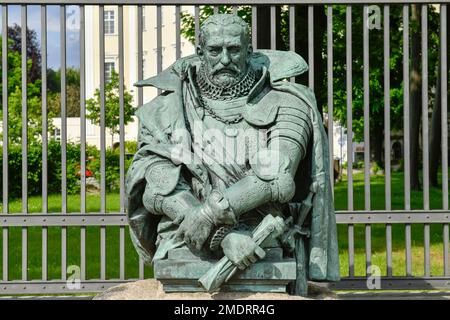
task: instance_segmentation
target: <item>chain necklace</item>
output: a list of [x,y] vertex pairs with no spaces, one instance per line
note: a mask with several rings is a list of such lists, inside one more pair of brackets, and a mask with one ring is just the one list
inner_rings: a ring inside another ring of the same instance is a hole
[[203,97],[200,96],[200,100],[204,109],[206,110],[211,117],[215,119],[228,125],[233,124],[240,122],[243,118],[243,115],[241,114],[233,118],[229,119],[224,118],[218,115],[208,104],[203,98]]
[[223,118],[222,116],[218,115],[214,109],[210,107],[203,97],[210,99],[217,100],[227,101],[247,95],[253,87],[257,77],[256,72],[250,67],[244,77],[237,83],[227,87],[219,87],[210,82],[205,73],[203,66],[201,66],[198,74],[197,81],[200,91],[200,101],[203,107],[208,113],[213,118],[228,125],[240,122],[243,118],[242,114],[230,119]]
[[247,72],[245,76],[237,83],[226,87],[218,86],[212,83],[208,78],[204,69],[204,66],[202,65],[198,73],[197,82],[202,96],[204,96],[210,99],[219,100],[230,100],[247,95],[255,84],[257,76],[253,68],[249,67]]

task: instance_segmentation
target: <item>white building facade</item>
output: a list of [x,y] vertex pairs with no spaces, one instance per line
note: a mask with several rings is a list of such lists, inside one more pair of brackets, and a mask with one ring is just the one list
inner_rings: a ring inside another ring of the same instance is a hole
[[[100,55],[99,40],[100,36],[99,27],[99,6],[85,6],[85,73],[86,99],[93,98],[95,91],[100,85]],[[138,8],[134,6],[123,6],[124,58],[124,80],[125,88],[133,97],[133,106],[138,108],[138,90],[134,85],[138,80]],[[156,6],[143,6],[142,28],[143,32],[143,51],[142,62],[144,79],[157,74],[157,18]],[[104,6],[105,51],[105,80],[107,82],[112,70],[119,71],[118,22],[118,6]],[[169,67],[176,59],[176,18],[174,6],[162,6],[162,69]],[[80,118],[67,118],[67,141],[80,142]],[[86,143],[100,147],[100,140],[101,128],[87,120],[86,127]],[[133,121],[125,126],[125,141],[137,141],[138,124],[135,116]],[[194,45],[182,37],[180,47],[182,57],[195,53]],[[157,90],[153,88],[143,88],[143,103],[148,102],[157,95]],[[119,141],[118,135],[112,140],[108,129],[106,129],[106,146],[111,147],[113,143]],[[56,134],[61,130],[61,118],[51,119],[56,128]],[[183,10],[194,11],[189,7],[183,7]]]

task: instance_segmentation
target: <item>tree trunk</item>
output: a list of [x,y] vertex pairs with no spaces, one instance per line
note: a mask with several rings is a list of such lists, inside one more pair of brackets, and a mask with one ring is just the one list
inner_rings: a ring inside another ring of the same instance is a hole
[[[432,114],[430,133],[429,154],[429,171],[430,185],[436,187],[438,186],[438,171],[439,165],[441,158],[441,121],[442,117],[441,110],[441,72],[440,61],[436,71],[437,75],[434,102]],[[450,19],[447,19],[447,53],[450,48],[450,42],[449,44],[450,36]],[[450,66],[447,62],[447,67],[450,68]],[[450,10],[447,9],[447,15]]]
[[257,9],[257,45],[258,49],[270,49],[270,36],[271,32],[270,31],[271,27],[270,20],[270,6],[258,6]]
[[319,5],[314,7],[314,91],[316,92],[317,106],[321,116],[323,112],[323,107],[327,101],[327,87],[324,81],[327,75],[326,64],[322,54],[326,49],[323,44],[327,33],[326,29],[327,17],[325,11],[325,6]]
[[[384,161],[383,155],[384,135],[384,131],[383,124],[381,123],[375,123],[374,126],[373,130],[370,134],[371,138],[371,146],[373,146],[372,150],[373,154],[373,159],[377,164],[382,165]],[[389,152],[389,149],[386,151]]]
[[438,65],[434,104],[432,114],[430,133],[429,154],[429,171],[430,185],[436,187],[438,186],[438,170],[441,152],[441,75],[440,66]]
[[421,42],[420,25],[421,17],[419,5],[412,4],[412,15],[411,19],[413,27],[411,43],[411,61],[410,84],[410,117],[409,121],[410,129],[410,183],[411,189],[419,190],[421,185],[419,179],[420,160],[419,139],[420,124],[421,116],[422,104],[420,62],[420,52]]

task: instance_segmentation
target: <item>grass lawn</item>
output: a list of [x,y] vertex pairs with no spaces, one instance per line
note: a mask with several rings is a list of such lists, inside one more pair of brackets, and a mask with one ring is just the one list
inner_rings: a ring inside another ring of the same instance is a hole
[[[100,227],[87,227],[86,263],[87,273],[87,279],[98,279],[100,275]],[[29,227],[28,232],[28,279],[41,279],[41,227]],[[106,227],[106,279],[117,279],[119,275],[119,227]],[[48,279],[61,279],[61,230],[57,227],[48,227]],[[9,280],[21,279],[21,252],[22,248],[21,237],[22,233],[20,227],[10,227],[9,232]],[[393,241],[393,274],[398,276],[405,275],[405,227],[401,225],[393,225],[392,229]],[[443,265],[442,224],[431,225],[431,274],[435,276],[443,275]],[[386,274],[385,225],[372,225],[372,264],[379,266],[383,275]],[[412,225],[412,240],[413,274],[419,276],[424,274],[423,231],[423,225]],[[67,227],[67,265],[80,265],[80,227]],[[365,248],[364,225],[355,225],[355,275],[365,276]],[[384,190],[385,181],[383,176],[372,176],[371,181],[371,209],[376,210],[383,210],[385,205]],[[126,278],[138,278],[138,258],[130,239],[126,227],[125,268]],[[392,210],[404,209],[403,194],[403,173],[392,173]],[[347,225],[338,225],[338,235],[342,276],[348,276]],[[354,193],[354,210],[364,210],[364,179],[363,174],[355,174],[353,187]],[[335,185],[335,204],[336,210],[347,210],[347,182],[344,175],[344,180]],[[442,208],[442,193],[440,189],[430,188],[430,206],[433,210]],[[107,212],[119,212],[119,194],[107,194]],[[100,212],[100,197],[95,195],[87,195],[87,212]],[[422,192],[411,191],[411,209],[423,209],[423,196]],[[61,205],[61,195],[49,195],[49,212],[59,212]],[[41,212],[41,197],[29,197],[28,209],[30,213]],[[79,212],[80,198],[76,195],[70,195],[68,199],[68,212]],[[21,200],[11,200],[10,205],[10,213],[21,212]],[[152,277],[152,271],[151,267],[145,267],[145,277]],[[0,246],[0,261],[2,258],[2,246]],[[0,263],[0,275],[2,271],[2,263]]]

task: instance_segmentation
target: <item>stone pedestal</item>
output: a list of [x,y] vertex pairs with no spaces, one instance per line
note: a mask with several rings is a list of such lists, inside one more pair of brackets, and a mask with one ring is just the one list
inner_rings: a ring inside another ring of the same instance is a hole
[[[262,260],[255,263],[243,271],[238,270],[236,274],[226,283],[221,286],[221,291],[242,292],[271,292],[286,293],[287,285],[296,279],[296,263],[294,259],[289,259],[283,258],[282,248],[266,248],[266,257]],[[168,255],[168,259],[154,261],[154,273],[157,280],[161,281],[165,292],[200,292],[205,291],[198,281],[217,261],[208,259],[195,254],[185,247],[171,250]]]
[[155,279],[148,279],[122,284],[111,288],[99,294],[92,299],[97,300],[315,300],[319,299],[324,300],[334,300],[338,297],[332,292],[327,289],[318,286],[309,282],[309,297],[292,296],[285,293],[263,293],[241,292],[219,292],[210,294],[205,292],[178,292],[170,293],[164,292],[162,283]]

